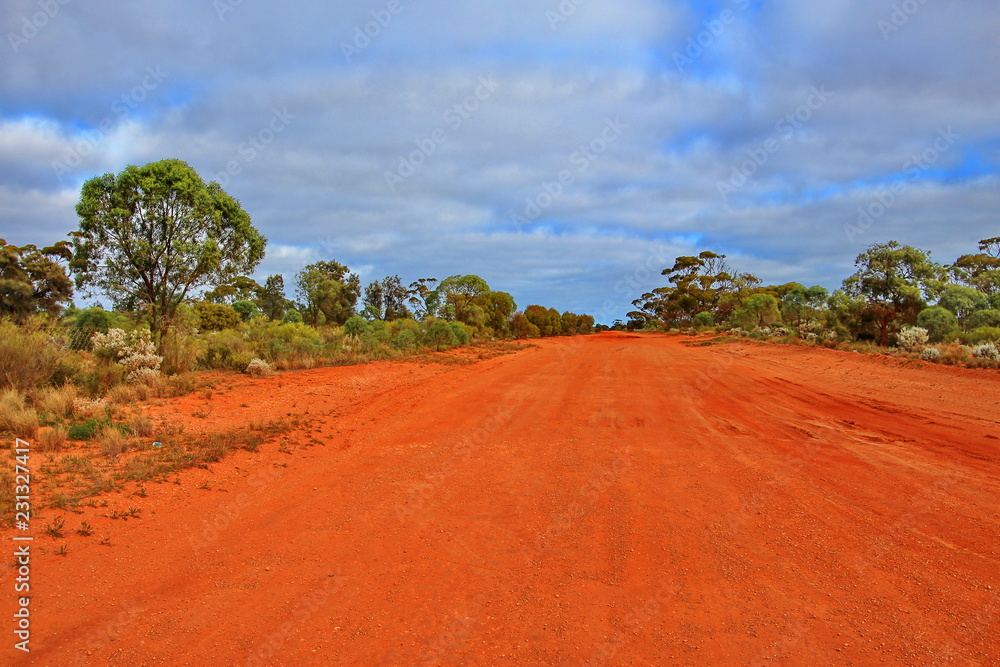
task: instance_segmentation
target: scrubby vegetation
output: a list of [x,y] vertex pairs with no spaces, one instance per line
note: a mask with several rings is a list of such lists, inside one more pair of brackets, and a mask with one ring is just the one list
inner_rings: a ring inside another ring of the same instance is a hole
[[[455,275],[440,281],[425,277],[406,286],[397,275],[373,281],[363,290],[358,275],[333,259],[304,265],[293,281],[297,300],[286,298],[284,277],[271,274],[262,285],[248,276],[263,260],[267,240],[255,229],[248,213],[216,183],[205,183],[191,167],[180,160],[165,160],[90,179],[83,186],[78,206],[79,228],[66,240],[45,248],[10,245],[0,238],[0,436],[31,438],[46,456],[67,452],[57,472],[73,479],[75,500],[114,486],[117,479],[143,479],[223,455],[237,443],[224,437],[205,444],[171,445],[141,456],[134,451],[136,438],[162,437],[163,426],[155,427],[135,403],[191,392],[203,385],[197,371],[229,371],[263,378],[280,371],[390,359],[507,339],[590,333],[594,319],[532,306],[520,313],[511,295],[493,289],[478,275]],[[14,487],[5,470],[0,470],[0,514],[9,511]],[[96,305],[81,310],[73,307],[74,283],[83,297],[100,296],[114,311]],[[235,439],[259,444],[260,434]],[[101,472],[118,465],[118,478]]]
[[930,362],[981,368],[1000,368],[1000,355],[993,354],[1000,339],[1000,237],[979,241],[979,252],[963,255],[950,265],[941,265],[931,260],[930,253],[894,241],[870,246],[856,258],[855,271],[833,295],[821,286],[807,287],[801,284],[765,285],[755,276],[733,270],[724,256],[708,251],[678,258],[673,266],[663,271],[671,285],[648,292],[632,303],[637,309],[629,313],[628,329],[656,331],[718,331],[741,337],[837,347],[856,351],[890,353]]

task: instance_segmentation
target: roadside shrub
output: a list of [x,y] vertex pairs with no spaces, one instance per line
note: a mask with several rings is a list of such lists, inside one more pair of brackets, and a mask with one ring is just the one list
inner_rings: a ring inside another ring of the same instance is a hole
[[123,367],[130,382],[138,382],[151,375],[158,375],[163,358],[156,354],[156,348],[149,331],[144,329],[139,329],[129,332],[120,329],[112,328],[106,333],[96,332],[91,340],[95,355]]
[[701,327],[711,327],[714,323],[713,314],[707,311],[703,311],[696,314],[693,319],[694,326]]
[[205,352],[205,343],[192,332],[171,329],[161,337],[160,349],[163,359],[161,370],[169,374],[185,373],[197,368],[199,357]]
[[932,347],[928,347],[921,352],[921,359],[930,362],[934,362],[938,360],[941,356],[941,352],[938,348]]
[[26,405],[25,396],[19,391],[15,389],[7,389],[0,392],[0,430],[11,432],[15,437],[26,438],[34,438],[39,428],[37,413]]
[[286,311],[282,319],[282,323],[299,324],[303,323],[303,318],[301,314],[298,310],[294,309],[290,309]]
[[741,328],[749,329],[761,327],[767,327],[780,321],[780,311],[779,304],[776,298],[770,294],[758,293],[746,298],[733,314],[732,318],[734,323]]
[[454,346],[457,342],[454,331],[445,320],[436,319],[428,327],[424,337],[424,344],[436,350],[444,350]]
[[220,331],[236,328],[242,320],[240,314],[230,306],[202,301],[193,306],[198,319],[198,328],[202,331]]
[[65,353],[54,340],[41,330],[25,326],[18,326],[9,322],[0,322],[0,388],[7,387],[23,391],[52,382],[58,372],[60,365],[60,359]]
[[994,309],[986,309],[975,312],[967,318],[966,322],[968,329],[989,328],[1000,328],[1000,310]]
[[469,327],[462,322],[454,321],[450,321],[448,325],[454,336],[457,345],[467,345],[471,339],[471,333]]
[[940,354],[936,361],[942,364],[948,365],[965,366],[970,358],[970,350],[964,346],[959,346],[952,348],[944,348],[940,350]]
[[973,357],[974,357],[991,361],[1000,361],[1000,350],[995,343],[985,343],[974,348],[971,353]]
[[958,338],[966,345],[975,345],[986,342],[995,342],[1000,341],[1000,328],[994,327],[980,327],[970,331],[961,333]]
[[369,322],[360,316],[353,316],[345,322],[344,327],[343,326],[345,335],[350,336],[362,337],[369,330]]
[[246,373],[254,377],[264,377],[273,374],[273,368],[266,362],[258,358],[253,358],[245,368]]
[[897,336],[897,346],[907,350],[912,350],[927,343],[928,339],[928,330],[921,327],[904,327]]
[[928,338],[930,342],[940,342],[949,334],[958,329],[958,321],[955,315],[949,310],[940,306],[934,306],[925,309],[920,312],[917,318],[917,325],[927,330],[928,334]]
[[405,350],[414,348],[417,341],[417,337],[414,331],[410,329],[403,329],[393,338],[391,343],[396,349]]

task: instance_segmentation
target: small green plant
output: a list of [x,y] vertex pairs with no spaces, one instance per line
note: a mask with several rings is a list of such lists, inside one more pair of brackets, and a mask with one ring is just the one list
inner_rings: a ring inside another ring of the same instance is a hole
[[66,434],[70,440],[77,440],[84,441],[92,439],[99,429],[104,426],[108,425],[110,421],[106,419],[92,418],[82,422],[71,424]]
[[68,545],[64,544],[57,548],[57,549],[55,553],[60,556],[66,556],[68,553]]
[[92,535],[93,531],[91,526],[87,521],[83,521],[80,528],[77,531],[78,534],[82,536],[88,536]]
[[63,538],[64,519],[60,516],[53,520],[53,521],[46,525],[45,530],[47,534],[55,538]]
[[110,546],[111,544],[110,537],[103,537],[99,542],[100,545],[105,546]]

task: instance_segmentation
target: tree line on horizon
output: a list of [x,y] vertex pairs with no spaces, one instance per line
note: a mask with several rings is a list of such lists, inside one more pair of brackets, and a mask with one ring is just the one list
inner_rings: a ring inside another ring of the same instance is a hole
[[520,311],[510,293],[494,290],[478,275],[455,275],[443,279],[421,278],[406,286],[397,274],[373,281],[362,289],[359,276],[337,261],[316,261],[304,267],[294,277],[295,300],[287,298],[284,278],[280,274],[268,276],[262,286],[248,276],[263,260],[267,241],[240,205],[215,182],[205,183],[191,167],[179,160],[164,160],[139,167],[130,165],[117,175],[108,173],[85,182],[76,210],[81,223],[68,239],[44,248],[10,245],[0,238],[0,315],[20,322],[37,312],[56,316],[73,310],[74,285],[88,296],[103,295],[114,309],[146,324],[156,338],[179,321],[196,322],[198,330],[222,330],[256,318],[314,326],[343,326],[356,317],[355,328],[400,320],[457,322],[466,329],[470,337],[518,339],[591,333],[595,326],[594,317],[532,305]]
[[931,253],[894,240],[870,245],[855,259],[855,270],[833,294],[821,286],[808,287],[796,282],[766,286],[757,276],[732,269],[724,255],[705,250],[696,256],[678,256],[673,266],[662,271],[670,284],[645,293],[632,303],[637,308],[629,313],[628,328],[661,330],[677,327],[729,327],[742,332],[785,327],[831,341],[871,341],[883,347],[895,344],[903,329],[917,327],[926,330],[929,342],[994,343],[1000,339],[1000,236],[979,241],[978,251],[961,255],[951,264],[943,265],[931,260]]

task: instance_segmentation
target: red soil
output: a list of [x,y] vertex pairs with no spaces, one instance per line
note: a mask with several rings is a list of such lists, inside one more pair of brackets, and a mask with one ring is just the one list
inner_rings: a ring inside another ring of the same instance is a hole
[[[32,654],[13,651],[14,569],[2,568],[0,607],[5,628],[0,663],[46,665],[623,664],[983,665],[1000,663],[999,418],[1000,375],[821,349],[741,343],[701,347],[668,336],[605,335],[544,341],[535,348],[465,366],[393,362],[235,379],[233,388],[179,399],[157,410],[160,417],[184,422],[187,433],[285,417],[305,424],[253,453],[242,451],[214,465],[174,475],[179,483],[147,484],[148,497],[113,495],[108,508],[66,515],[68,530],[87,519],[96,535],[56,540],[36,530],[32,568]],[[109,508],[143,507],[141,519],[110,520]]]

